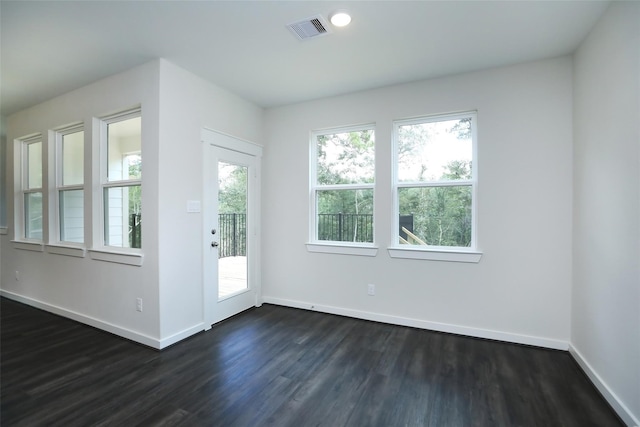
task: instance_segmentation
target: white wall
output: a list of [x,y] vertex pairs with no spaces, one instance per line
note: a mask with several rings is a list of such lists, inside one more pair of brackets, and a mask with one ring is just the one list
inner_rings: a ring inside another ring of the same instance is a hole
[[[93,84],[11,116],[7,120],[9,148],[2,169],[13,189],[13,139],[81,120],[89,127],[92,118],[142,103],[144,172],[144,264],[140,267],[17,249],[7,235],[0,236],[0,289],[8,295],[144,342],[166,344],[202,329],[202,216],[186,212],[186,201],[203,199],[200,132],[204,126],[258,143],[265,141],[263,170],[262,251],[262,282],[265,301],[386,321],[558,348],[568,347],[626,422],[639,424],[640,410],[640,68],[639,3],[613,3],[574,57],[542,61],[374,90],[267,110],[259,108],[161,59]],[[391,259],[386,252],[390,237],[391,207],[391,123],[394,119],[472,109],[478,110],[478,241],[484,255],[478,264]],[[377,158],[376,241],[380,249],[376,258],[309,253],[304,246],[308,239],[308,154],[310,130],[376,122]],[[7,195],[7,225],[13,226],[14,196],[12,189]],[[135,312],[135,297],[145,299],[144,313]],[[366,296],[366,283],[377,284],[377,296]]]
[[7,157],[6,130],[5,117],[0,115],[0,228],[6,226],[6,185],[7,181],[6,179]]
[[[158,244],[158,218],[150,215],[145,217],[144,230],[144,261],[141,267],[94,260],[88,255],[82,258],[49,253],[17,249],[7,238],[2,239],[2,272],[0,285],[3,294],[152,345],[159,339]],[[98,146],[90,131],[93,118],[141,105],[143,117],[143,148],[145,167],[143,198],[144,212],[157,212],[158,174],[157,151],[159,137],[158,108],[159,80],[159,61],[155,61],[97,82],[15,114],[7,118],[8,158],[14,159],[14,139],[36,132],[42,133],[46,141],[49,130],[80,121],[84,122],[89,143],[85,146],[85,159],[89,162]],[[13,238],[14,210],[14,163],[10,161],[8,205],[9,238]],[[85,193],[86,201],[85,220],[91,218],[91,205],[99,206],[99,202],[93,200],[91,191]],[[101,239],[96,227],[84,234],[89,247],[92,239]],[[86,167],[85,182],[91,183],[91,173],[98,179],[98,170],[96,162],[93,169]],[[136,312],[136,297],[144,298],[144,312]],[[53,180],[52,162],[45,162],[45,173]],[[15,278],[15,271],[20,271],[19,280]],[[53,141],[49,141],[49,151],[53,146]],[[92,158],[97,162],[97,155]]]
[[614,2],[577,52],[574,59],[574,162],[574,274],[572,300],[572,350],[603,393],[630,425],[640,425],[640,67],[640,2]]
[[203,238],[210,238],[203,235],[203,219],[201,213],[187,213],[187,200],[203,200],[203,183],[201,130],[205,127],[257,143],[261,142],[262,124],[262,109],[166,61],[161,61],[160,132],[160,148],[158,160],[160,166],[158,204],[159,202],[160,292],[161,335],[164,340],[170,341],[189,334],[192,330],[202,330],[203,314],[203,268],[202,255]]
[[[266,301],[395,322],[566,349],[569,338],[571,267],[572,173],[572,65],[570,57],[544,61],[391,87],[267,110],[265,114],[265,151],[263,173],[263,294]],[[478,264],[391,259],[385,251],[390,242],[391,202],[390,165],[392,120],[416,116],[474,109],[478,110],[478,241],[484,255]],[[310,253],[304,248],[308,238],[308,194],[309,132],[314,129],[376,122],[377,189],[376,194],[376,242],[381,247],[376,257],[364,257]],[[377,296],[366,295],[366,283],[377,285]]]
[[[6,232],[6,206],[7,202],[6,197],[6,188],[7,182],[6,178],[7,162],[6,126],[4,116],[0,116],[0,261],[2,258],[2,248],[8,239]],[[2,262],[0,262],[0,279],[2,276]]]
[[[141,267],[92,260],[90,256],[79,258],[16,249],[7,239],[3,239],[1,288],[4,295],[56,312],[156,347],[163,347],[205,328],[203,308],[202,214],[186,213],[187,200],[202,200],[203,184],[201,130],[206,127],[259,143],[262,130],[262,109],[189,73],[164,60],[157,60],[133,70],[114,76],[16,114],[9,118],[9,141],[36,132],[46,135],[49,129],[83,120],[90,138],[89,125],[94,117],[112,113],[138,104],[142,104],[143,206],[143,246],[144,260]],[[136,300],[139,296],[144,301],[142,313],[136,311]],[[20,271],[20,280],[15,280],[14,271]],[[89,219],[91,211],[87,210],[84,215]],[[91,159],[91,150],[87,150],[86,156]],[[13,213],[13,202],[8,208]],[[13,148],[8,154],[13,158]],[[84,182],[91,182],[87,175]],[[11,216],[9,226],[14,225]]]

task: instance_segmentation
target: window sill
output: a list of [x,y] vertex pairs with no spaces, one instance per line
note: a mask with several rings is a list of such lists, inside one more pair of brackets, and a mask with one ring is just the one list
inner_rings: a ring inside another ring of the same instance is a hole
[[307,243],[306,245],[308,252],[337,254],[374,257],[377,255],[378,248],[374,246],[334,242],[328,243],[323,243],[316,242],[312,243]]
[[45,247],[47,252],[49,253],[75,257],[84,258],[86,254],[86,249],[82,247],[67,245],[52,245],[50,244]]
[[467,250],[428,249],[422,248],[412,248],[390,247],[388,251],[391,258],[393,258],[427,260],[453,262],[478,263],[482,256],[482,252]]
[[43,252],[44,250],[44,244],[41,242],[37,242],[21,241],[13,240],[12,242],[15,249],[31,251],[39,252]]
[[101,261],[123,264],[135,266],[141,266],[143,263],[143,259],[144,257],[142,253],[131,253],[115,251],[103,250],[98,250],[92,249],[88,251],[90,255],[91,259]]

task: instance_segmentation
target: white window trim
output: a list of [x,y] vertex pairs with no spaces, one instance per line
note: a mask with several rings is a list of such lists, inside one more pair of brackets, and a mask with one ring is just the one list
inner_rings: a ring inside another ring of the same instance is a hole
[[47,253],[76,257],[84,258],[86,254],[86,248],[84,247],[74,245],[65,243],[66,244],[49,244],[45,245],[45,249]]
[[[16,140],[19,147],[19,166],[20,170],[18,193],[17,191],[16,215],[14,221],[14,240],[12,240],[16,249],[32,250],[42,252],[45,238],[45,220],[47,217],[47,212],[45,212],[45,199],[46,195],[44,190],[46,182],[44,164],[46,156],[45,147],[45,139],[43,134],[37,133]],[[31,193],[38,193],[42,193],[42,212],[43,234],[42,239],[34,239],[26,237],[26,218],[25,195]],[[42,162],[41,163],[42,179],[40,188],[27,188],[28,182],[27,145],[40,142]]]
[[331,241],[323,242],[310,242],[306,243],[307,252],[350,255],[376,257],[378,251],[378,247],[368,244],[363,243],[361,244],[346,242],[335,242]]
[[472,250],[466,251],[460,250],[457,248],[453,249],[442,247],[415,248],[395,246],[396,247],[389,247],[388,252],[391,258],[413,259],[422,260],[458,262],[478,263],[482,256],[482,252]]
[[[99,130],[99,160],[100,182],[97,193],[92,196],[99,202],[93,205],[99,208],[93,211],[94,227],[94,234],[98,239],[94,237],[92,246],[88,251],[91,258],[95,260],[140,266],[144,258],[142,248],[130,248],[105,245],[104,191],[108,188],[140,185],[142,189],[142,179],[112,181],[108,181],[108,139],[108,125],[114,123],[142,116],[141,106],[118,113],[96,119]],[[141,154],[143,149],[141,142]],[[100,229],[96,231],[96,225]]]
[[[309,240],[306,244],[307,250],[314,253],[322,253],[352,255],[363,256],[376,256],[378,249],[375,240],[375,226],[376,222],[375,207],[376,203],[375,192],[375,182],[376,174],[374,169],[374,183],[355,184],[317,185],[317,137],[321,135],[343,133],[366,130],[372,130],[375,136],[376,128],[375,123],[366,124],[317,130],[310,132],[309,151],[309,163],[310,167],[309,180]],[[316,216],[317,218],[316,194],[318,190],[357,190],[359,189],[372,190],[374,193],[373,206],[373,233],[374,241],[370,243],[366,242],[353,242],[323,241],[317,239],[317,231]]]
[[[392,154],[392,214],[391,245],[387,248],[390,257],[394,258],[473,263],[479,262],[483,253],[478,249],[477,232],[477,176],[478,171],[477,152],[477,111],[467,111],[455,113],[418,117],[393,121]],[[472,117],[472,180],[449,181],[398,182],[398,168],[397,139],[399,127],[403,125],[435,122],[458,119]],[[471,243],[470,247],[413,246],[401,245],[397,235],[399,226],[398,188],[433,187],[437,186],[471,186],[472,200],[471,210],[472,214],[472,220]]]
[[[83,243],[65,241],[61,240],[61,236],[62,232],[61,228],[60,205],[60,191],[82,190],[85,196],[86,196],[85,183],[86,171],[86,164],[83,162],[83,184],[79,185],[62,186],[63,179],[62,175],[63,171],[62,162],[62,138],[66,135],[81,131],[85,131],[85,150],[86,148],[86,133],[83,123],[76,124],[55,130],[55,158],[54,162],[55,166],[55,187],[53,190],[53,195],[55,210],[54,214],[55,242],[47,245],[47,252],[57,254],[73,256],[84,257],[86,253],[86,226],[84,232],[84,239]],[[85,208],[84,212],[86,216],[86,197],[84,199]]]
[[125,248],[121,251],[114,248],[113,251],[110,246],[109,249],[89,249],[88,252],[91,258],[91,259],[101,261],[136,266],[140,266],[143,264],[144,254],[138,249]]
[[44,252],[44,243],[36,241],[30,240],[12,240],[13,245],[14,249],[25,250],[39,252]]

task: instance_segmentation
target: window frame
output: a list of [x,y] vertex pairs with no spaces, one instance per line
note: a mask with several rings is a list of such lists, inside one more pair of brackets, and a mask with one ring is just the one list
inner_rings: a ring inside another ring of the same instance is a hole
[[[86,211],[86,167],[85,154],[87,145],[86,141],[87,135],[86,130],[83,123],[80,123],[55,130],[55,186],[54,190],[55,208],[55,220],[56,246],[65,247],[84,248],[86,245],[86,223],[85,219]],[[62,239],[62,217],[60,197],[63,191],[83,191],[83,242],[75,242]],[[63,148],[64,136],[80,132],[83,132],[83,145],[82,164],[83,168],[82,175],[82,184],[64,185],[63,175],[64,173],[64,163]]]
[[[108,189],[140,186],[142,195],[143,177],[136,179],[122,179],[109,181],[108,174],[109,163],[108,150],[108,125],[136,118],[142,119],[142,109],[139,107],[118,113],[99,118],[100,146],[100,164],[99,168],[100,174],[100,183],[97,194],[93,194],[99,201],[100,209],[94,215],[99,217],[99,220],[95,223],[99,224],[100,232],[96,235],[100,236],[99,240],[94,242],[94,248],[90,251],[92,258],[112,262],[119,262],[127,264],[141,265],[142,261],[143,248],[135,248],[124,246],[115,246],[107,245],[105,209],[105,193]],[[143,144],[142,127],[141,130],[140,156],[142,160]],[[119,257],[120,254],[124,254],[125,258]]]
[[[377,144],[375,123],[364,124],[315,130],[310,133],[309,156],[309,226],[308,234],[309,239],[306,245],[308,252],[314,252],[366,256],[373,256],[377,255],[376,235],[375,231],[376,227],[376,154]],[[361,131],[373,131],[374,141],[374,160],[373,183],[345,184],[318,184],[317,179],[318,166],[317,147],[317,141],[319,136]],[[343,190],[369,190],[373,191],[372,222],[372,242],[351,242],[327,240],[318,240],[317,207],[317,196],[320,191],[341,191]]]
[[[20,190],[19,194],[20,202],[19,206],[20,228],[20,234],[15,236],[17,241],[40,246],[44,245],[45,237],[45,222],[47,214],[45,207],[45,185],[46,181],[44,172],[45,154],[45,140],[43,134],[40,133],[18,139],[20,150]],[[42,222],[42,237],[38,239],[27,236],[28,219],[27,218],[28,211],[27,204],[27,194],[41,194],[42,202],[41,212]],[[30,172],[29,165],[29,146],[40,143],[40,175],[41,173],[40,187],[29,188],[29,176]]]
[[[387,250],[391,258],[399,258],[478,263],[483,253],[478,250],[477,227],[477,189],[478,185],[477,136],[477,111],[464,111],[454,113],[429,115],[397,120],[393,120],[392,131],[392,161],[392,205],[391,243]],[[400,126],[432,123],[460,119],[470,117],[472,121],[471,132],[472,145],[471,174],[471,179],[467,180],[447,181],[443,180],[429,181],[398,181],[399,160],[398,156],[399,130]],[[398,233],[399,227],[399,191],[403,188],[424,188],[471,186],[471,242],[469,247],[450,246],[420,245],[404,245],[400,244]]]

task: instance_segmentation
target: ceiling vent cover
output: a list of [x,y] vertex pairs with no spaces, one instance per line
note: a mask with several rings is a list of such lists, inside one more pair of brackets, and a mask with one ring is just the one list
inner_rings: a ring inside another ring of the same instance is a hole
[[311,38],[330,34],[329,27],[324,19],[319,15],[318,15],[300,21],[288,24],[287,27],[301,40],[303,40]]

